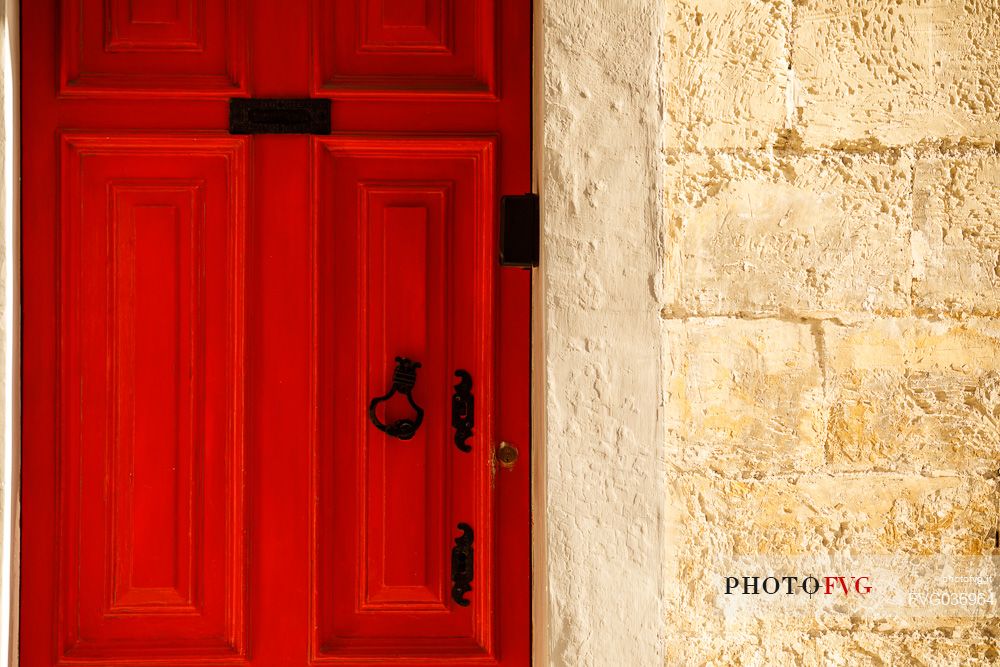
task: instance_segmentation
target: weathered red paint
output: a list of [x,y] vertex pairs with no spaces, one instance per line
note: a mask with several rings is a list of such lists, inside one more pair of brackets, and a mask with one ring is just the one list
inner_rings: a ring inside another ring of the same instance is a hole
[[[497,198],[530,190],[530,1],[518,0],[34,0],[22,3],[23,229],[23,502],[20,649],[22,667],[74,665],[528,665],[530,652],[529,398],[529,273],[497,266]],[[235,136],[226,133],[229,97],[332,97],[333,136]],[[422,362],[414,397],[426,409],[425,423],[412,441],[391,440],[368,423],[367,402],[388,389],[396,355]],[[475,527],[476,572],[468,608],[450,599],[450,551],[460,521]],[[477,419],[468,455],[452,441],[451,398],[458,368],[473,375]],[[502,439],[518,444],[522,462],[511,471],[493,469],[493,451]]]

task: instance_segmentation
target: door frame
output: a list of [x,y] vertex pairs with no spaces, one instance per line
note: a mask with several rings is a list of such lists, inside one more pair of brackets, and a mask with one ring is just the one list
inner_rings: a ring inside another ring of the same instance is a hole
[[0,380],[0,400],[2,404],[0,443],[0,664],[16,666],[17,658],[19,586],[20,486],[20,315],[21,311],[20,288],[20,39],[19,0],[2,0],[0,26],[0,68],[2,120],[0,127],[0,141],[2,148],[0,175],[0,200],[2,204],[2,298],[0,353],[2,360],[2,376]]
[[539,226],[539,267],[532,270],[530,318],[530,419],[531,459],[530,463],[531,559],[531,619],[532,665],[550,666],[549,634],[548,630],[550,614],[547,521],[547,463],[545,445],[547,429],[545,407],[547,399],[545,333],[546,329],[545,312],[546,282],[545,265],[546,243],[544,231],[545,189],[542,177],[544,162],[544,39],[543,20],[546,0],[532,0],[531,134],[531,188],[541,199],[539,210],[542,217]]
[[[0,0],[0,216],[2,265],[0,269],[0,412],[0,666],[18,667],[20,546],[21,346],[20,168],[21,164],[20,119],[20,0]],[[545,398],[544,365],[544,237],[542,233],[542,268],[532,270],[530,406],[531,424],[531,590],[532,664],[549,665],[548,626],[549,615],[546,519]],[[541,181],[543,158],[542,116],[544,99],[542,69],[543,38],[542,21],[544,0],[532,0],[533,19],[531,103],[532,190],[544,197]]]

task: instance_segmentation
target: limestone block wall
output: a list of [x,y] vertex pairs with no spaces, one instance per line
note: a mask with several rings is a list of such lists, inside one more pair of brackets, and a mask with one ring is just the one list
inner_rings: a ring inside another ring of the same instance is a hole
[[545,0],[542,14],[544,278],[545,461],[549,628],[547,665],[978,665],[999,662],[997,618],[871,619],[845,614],[785,618],[725,617],[718,610],[718,554],[992,554],[1000,462],[1000,2],[983,0]]

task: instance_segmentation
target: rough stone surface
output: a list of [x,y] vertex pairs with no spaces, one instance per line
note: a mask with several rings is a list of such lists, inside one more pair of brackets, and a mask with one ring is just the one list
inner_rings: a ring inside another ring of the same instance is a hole
[[[725,617],[717,603],[724,556],[781,554],[859,557],[865,554],[992,555],[1000,481],[1000,106],[1000,4],[993,0],[704,0],[652,1],[551,0],[545,4],[544,92],[545,340],[549,600],[554,615],[545,662],[556,665],[1000,665],[997,620],[954,616],[862,618],[838,609],[789,617]],[[661,626],[644,616],[659,608]]]
[[775,315],[785,313],[830,315],[845,312],[902,312],[908,307],[911,288],[909,238],[911,213],[910,198],[913,158],[909,153],[876,155],[775,155],[768,153],[714,153],[685,155],[671,166],[667,200],[680,254],[671,277],[679,290],[673,307],[684,313],[708,315],[734,313]]
[[[957,471],[975,475],[985,485],[997,468],[1000,449],[1000,321],[976,317],[965,321],[908,319],[875,319],[848,326],[828,322],[823,324],[829,415],[826,455],[830,466],[839,470],[943,471],[950,475]],[[989,510],[986,515],[995,519],[995,512]]]
[[713,148],[767,146],[785,125],[788,64],[786,47],[791,14],[791,1],[731,0],[681,0],[668,3],[668,21],[665,59],[667,92],[673,104],[667,106],[668,123],[666,129],[668,147]]
[[660,365],[658,301],[651,289],[662,263],[657,236],[662,215],[660,171],[663,12],[658,0],[549,0],[543,4],[543,201],[544,249],[542,265],[545,375],[545,527],[548,568],[546,646],[535,658],[543,664],[595,667],[617,664],[639,667],[662,666],[666,618],[662,608],[663,515],[665,506],[663,441],[658,420]]
[[828,146],[873,138],[887,145],[903,145],[924,139],[995,139],[1000,124],[1000,60],[995,56],[1000,46],[1000,6],[993,0],[938,1],[926,0],[806,0],[795,5],[790,62],[800,83],[796,102],[807,145]]
[[981,623],[981,627],[893,632],[880,632],[873,628],[853,627],[818,632],[814,629],[777,631],[766,627],[740,632],[729,630],[726,638],[705,636],[688,638],[671,649],[667,657],[667,665],[696,665],[708,667],[766,667],[787,665],[797,667],[875,667],[898,666],[935,667],[979,667],[996,664],[1000,656],[996,647],[995,628]]
[[914,215],[912,237],[914,306],[928,312],[945,312],[953,314],[1000,313],[1000,176],[1000,157],[994,149],[932,151],[916,165],[913,197]]
[[[814,330],[809,325],[772,320],[749,321],[726,318],[711,318],[668,322],[665,327],[664,352],[666,363],[664,420],[668,437],[668,464],[682,471],[712,470],[722,476],[737,478],[761,469],[764,461],[768,471],[807,471],[823,464],[827,413],[823,393],[823,381]],[[795,392],[786,391],[788,387],[797,387]]]
[[[865,554],[905,553],[931,555],[947,548],[951,554],[974,555],[982,553],[986,534],[994,519],[986,510],[995,504],[993,484],[985,485],[959,475],[942,476],[906,475],[866,472],[847,474],[813,474],[748,480],[730,480],[693,473],[677,475],[674,482],[686,497],[683,508],[683,538],[693,577],[725,553],[736,555],[810,555],[835,550]],[[706,582],[694,594],[714,596],[717,589]],[[721,519],[740,517],[738,532]],[[948,512],[962,512],[964,521],[952,521]]]
[[[749,480],[727,480],[698,473],[680,474],[673,478],[671,498],[680,509],[672,534],[676,544],[675,575],[680,583],[667,594],[668,617],[677,631],[668,639],[667,665],[845,665],[974,664],[991,649],[996,624],[973,618],[920,618],[851,615],[835,606],[823,612],[788,615],[769,613],[764,602],[754,615],[725,615],[720,583],[734,572],[726,567],[725,556],[735,555],[800,557],[831,553],[846,555],[850,563],[875,554],[906,554],[925,557],[943,553],[968,556],[983,554],[986,534],[993,525],[994,487],[960,475],[936,476],[865,472],[856,474],[812,474]],[[961,659],[949,663],[959,645]],[[966,643],[947,640],[968,635]],[[869,655],[864,646],[879,649]]]

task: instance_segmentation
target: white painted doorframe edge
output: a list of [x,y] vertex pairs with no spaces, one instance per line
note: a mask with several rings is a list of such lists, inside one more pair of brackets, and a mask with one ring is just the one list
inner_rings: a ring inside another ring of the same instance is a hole
[[[530,389],[531,447],[531,577],[532,599],[531,621],[532,635],[532,664],[541,667],[550,665],[549,642],[549,602],[547,538],[547,468],[545,452],[546,418],[544,407],[546,403],[545,326],[545,239],[540,226],[539,253],[539,268],[532,271],[531,310],[531,385]],[[545,196],[542,180],[544,136],[543,131],[544,106],[543,65],[544,57],[543,0],[533,0],[532,41],[532,120],[532,172],[531,177],[532,189],[543,201]]]
[[2,71],[2,141],[3,267],[3,300],[2,327],[3,389],[2,472],[0,479],[0,605],[0,662],[15,667],[18,661],[19,548],[20,526],[20,321],[20,100],[20,37],[19,0],[3,0],[3,15],[0,27],[0,67]]

